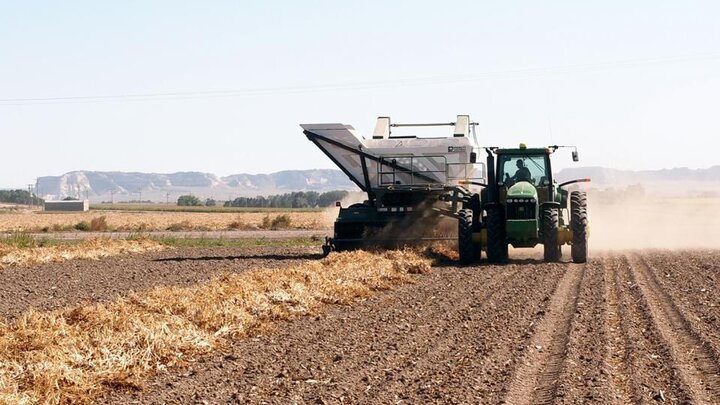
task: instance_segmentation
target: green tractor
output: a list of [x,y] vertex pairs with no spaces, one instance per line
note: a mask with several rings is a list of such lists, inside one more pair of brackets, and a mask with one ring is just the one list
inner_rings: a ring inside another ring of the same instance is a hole
[[[590,181],[590,179],[578,179],[558,184],[554,181],[550,157],[560,146],[553,146],[546,148],[528,148],[521,143],[518,149],[487,148],[488,183],[480,194],[480,198],[469,199],[458,212],[458,232],[460,261],[466,265],[479,260],[481,250],[486,250],[488,262],[501,263],[508,260],[508,245],[518,248],[530,248],[542,243],[544,250],[544,260],[550,262],[560,261],[562,254],[561,246],[568,243],[571,247],[571,257],[574,262],[583,263],[587,261],[589,228],[587,209],[587,194],[582,191],[568,191],[565,187],[571,184]],[[578,153],[576,149],[572,153],[574,162],[578,160]]]

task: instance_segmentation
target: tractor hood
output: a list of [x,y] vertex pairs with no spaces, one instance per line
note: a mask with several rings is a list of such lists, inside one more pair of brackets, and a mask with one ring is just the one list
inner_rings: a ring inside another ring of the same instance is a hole
[[515,184],[508,189],[507,194],[507,198],[533,198],[537,199],[537,190],[534,185],[526,181],[522,181]]

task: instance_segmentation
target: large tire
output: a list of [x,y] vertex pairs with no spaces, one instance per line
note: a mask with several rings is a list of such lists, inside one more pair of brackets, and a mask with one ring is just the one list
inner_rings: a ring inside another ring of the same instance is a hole
[[458,232],[459,254],[459,259],[461,264],[465,265],[474,263],[480,259],[480,245],[473,243],[472,237],[473,235],[473,211],[469,209],[463,209],[458,212]]
[[488,261],[492,263],[505,263],[508,259],[508,246],[506,234],[506,230],[505,217],[503,209],[500,205],[499,207],[489,208],[487,212],[487,253]]
[[547,207],[543,209],[542,221],[543,231],[544,259],[547,262],[556,262],[560,260],[561,254],[561,247],[558,240],[559,216],[559,211],[557,207]]
[[587,242],[588,238],[587,229],[588,222],[587,209],[587,197],[586,192],[579,191],[575,191],[570,194],[571,218],[570,227],[573,235],[571,249],[571,254],[573,262],[578,263],[585,263],[587,260],[588,250],[588,246]]

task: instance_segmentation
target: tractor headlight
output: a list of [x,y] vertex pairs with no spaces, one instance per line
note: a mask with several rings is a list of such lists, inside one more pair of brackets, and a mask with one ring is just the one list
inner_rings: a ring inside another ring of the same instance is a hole
[[535,203],[537,201],[533,198],[531,198],[530,201],[531,203]]

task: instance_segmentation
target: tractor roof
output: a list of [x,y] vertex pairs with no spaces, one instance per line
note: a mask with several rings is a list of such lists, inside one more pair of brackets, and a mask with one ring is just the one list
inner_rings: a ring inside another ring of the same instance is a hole
[[507,149],[497,149],[496,152],[497,154],[530,155],[540,155],[549,154],[548,149],[544,148],[509,148]]
[[494,150],[498,154],[524,155],[536,155],[549,154],[551,149],[545,148],[527,148],[526,143],[520,143],[518,148],[498,148]]

